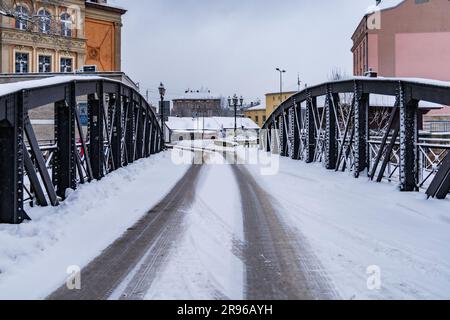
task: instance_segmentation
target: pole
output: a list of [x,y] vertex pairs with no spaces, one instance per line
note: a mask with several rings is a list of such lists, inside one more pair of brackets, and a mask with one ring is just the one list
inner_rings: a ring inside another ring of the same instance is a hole
[[164,98],[165,97],[161,96],[161,126],[162,132],[161,139],[161,143],[163,150],[165,147],[165,129],[164,112]]
[[282,71],[280,71],[280,106],[282,102],[282,90],[283,92],[282,83]]
[[234,104],[234,137],[236,141],[237,138],[237,102],[235,99]]
[[203,120],[202,133],[202,140],[204,140],[205,128],[205,106],[202,111]]

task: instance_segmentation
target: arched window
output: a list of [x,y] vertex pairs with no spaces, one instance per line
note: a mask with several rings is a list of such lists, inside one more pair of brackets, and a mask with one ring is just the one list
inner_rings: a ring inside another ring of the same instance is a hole
[[28,20],[30,15],[29,12],[28,8],[23,5],[17,5],[15,9],[16,15],[17,15],[16,22],[16,28],[22,30],[26,30],[28,27]]
[[72,21],[71,17],[68,13],[64,12],[66,13],[61,14],[61,33],[63,36],[70,37],[72,36]]
[[51,14],[48,10],[44,9],[42,9],[38,11],[39,21],[39,31],[43,33],[50,33],[51,25]]

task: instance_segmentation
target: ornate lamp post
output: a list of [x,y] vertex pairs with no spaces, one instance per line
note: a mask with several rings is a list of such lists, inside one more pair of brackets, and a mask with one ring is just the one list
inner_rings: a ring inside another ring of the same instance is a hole
[[237,136],[237,111],[238,105],[242,110],[244,100],[242,96],[239,99],[238,97],[235,93],[233,97],[234,98],[228,97],[228,103],[230,108],[233,107],[234,107],[234,137],[236,140]]
[[161,81],[159,88],[158,88],[161,100],[161,109],[160,107],[161,115],[161,126],[162,130],[161,143],[163,149],[165,149],[165,126],[164,107],[164,99],[166,91],[166,90],[162,82]]

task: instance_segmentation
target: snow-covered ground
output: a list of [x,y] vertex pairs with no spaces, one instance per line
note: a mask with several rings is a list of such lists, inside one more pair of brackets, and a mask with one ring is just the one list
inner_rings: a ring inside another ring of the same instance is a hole
[[138,161],[134,164],[111,173],[101,181],[83,185],[58,207],[36,208],[28,208],[27,211],[33,221],[16,226],[0,225],[0,299],[30,299],[43,298],[63,283],[68,275],[66,271],[69,266],[85,266],[104,249],[122,234],[168,193],[186,171],[189,165],[175,165],[171,160],[171,154],[168,152]]
[[[194,203],[188,210],[183,229],[185,230],[180,242],[175,244],[166,267],[157,278],[147,294],[145,299],[243,299],[244,266],[242,260],[234,254],[235,248],[244,242],[242,215],[240,203],[239,189],[235,181],[230,167],[225,165],[210,165],[204,167],[199,180]],[[221,157],[217,154],[212,156]]]
[[[363,178],[357,180],[346,174],[326,170],[320,165],[305,164],[304,162],[281,158],[279,173],[272,175],[261,175],[259,165],[248,166],[260,185],[268,191],[278,203],[281,217],[290,225],[307,238],[319,258],[344,299],[450,299],[450,201],[426,200],[424,193],[400,193],[394,184],[379,184],[370,182]],[[380,274],[381,286],[380,290],[369,290],[367,282],[378,278]]]

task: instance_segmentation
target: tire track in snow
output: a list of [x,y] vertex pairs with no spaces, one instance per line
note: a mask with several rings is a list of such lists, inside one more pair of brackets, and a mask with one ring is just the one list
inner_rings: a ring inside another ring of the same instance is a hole
[[246,299],[253,300],[298,300],[335,299],[339,297],[317,258],[307,244],[306,240],[300,235],[291,231],[278,216],[275,200],[260,187],[244,166],[238,165],[232,165],[233,171],[239,186],[241,195],[245,237],[246,243],[244,250],[244,255],[246,263],[246,284],[245,293]]
[[192,165],[186,174],[164,199],[131,228],[81,271],[81,290],[68,290],[65,284],[49,296],[49,300],[107,300],[121,284],[135,269],[134,276],[129,282],[121,296],[127,299],[141,299],[146,292],[159,268],[163,266],[167,258],[166,253],[170,252],[170,247],[180,234],[181,223],[185,212],[183,208],[188,208],[195,195],[195,185],[202,167],[201,165]]

